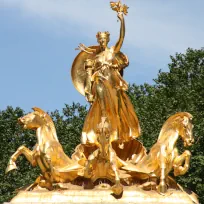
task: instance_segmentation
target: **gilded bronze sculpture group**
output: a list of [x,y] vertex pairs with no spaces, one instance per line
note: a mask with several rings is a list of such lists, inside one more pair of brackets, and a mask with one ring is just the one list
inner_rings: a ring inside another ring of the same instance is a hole
[[71,158],[65,154],[61,145],[58,140],[54,124],[50,116],[45,112],[39,108],[33,108],[33,112],[19,119],[19,123],[26,129],[32,129],[36,130],[37,143],[35,147],[32,151],[24,146],[19,147],[17,151],[10,158],[6,172],[8,172],[16,168],[16,159],[22,154],[26,157],[29,162],[34,166],[38,165],[41,170],[41,174],[32,185],[29,186],[27,190],[31,190],[38,186],[52,190],[57,183],[70,183],[77,179],[89,179],[92,184],[101,179],[106,179],[110,181],[113,194],[120,195],[123,191],[123,186],[137,185],[144,189],[149,188],[153,188],[161,194],[165,194],[170,187],[179,188],[179,185],[168,174],[173,169],[175,176],[184,175],[189,168],[191,153],[186,149],[180,156],[175,144],[180,136],[183,140],[184,146],[188,146],[192,145],[194,141],[192,131],[192,115],[186,112],[179,112],[167,119],[162,128],[157,141],[147,154],[145,147],[137,139],[141,133],[139,122],[133,106],[126,93],[128,86],[127,82],[122,77],[123,71],[129,64],[128,57],[120,51],[125,37],[125,24],[124,15],[126,15],[128,7],[120,2],[111,2],[111,8],[117,12],[117,16],[120,22],[120,35],[118,40],[115,45],[109,48],[108,44],[110,37],[109,32],[97,32],[96,37],[99,45],[87,47],[81,43],[78,48],[80,52],[75,59],[73,63],[71,73],[74,86],[83,95],[90,104],[90,108],[85,120],[81,136],[81,143],[76,148]]

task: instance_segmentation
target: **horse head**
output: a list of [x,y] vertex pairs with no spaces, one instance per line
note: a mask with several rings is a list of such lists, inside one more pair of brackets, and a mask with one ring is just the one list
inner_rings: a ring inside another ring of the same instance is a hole
[[[18,119],[19,124],[22,125],[24,129],[31,129],[35,130],[40,127],[44,125],[45,121],[43,120],[43,116],[42,116],[36,111],[33,112],[28,114]],[[34,108],[33,109],[34,111]]]
[[184,146],[191,146],[193,144],[194,140],[192,130],[193,129],[192,120],[193,116],[189,113],[185,112],[178,112],[172,116],[167,120],[168,124],[172,124],[171,125],[175,131],[177,131],[181,137],[184,143]]
[[194,140],[192,130],[193,129],[192,120],[193,116],[189,113],[185,112],[179,112],[175,114],[171,116],[170,116],[164,124],[160,133],[158,140],[161,142],[161,141],[165,141],[170,135],[174,135],[175,131],[176,132],[180,135],[184,142],[184,146],[190,146],[193,144]]
[[187,147],[185,146],[190,146],[194,143],[194,139],[192,129],[193,131],[192,117],[193,119],[192,115],[186,112],[184,112],[182,117],[181,117],[182,119],[181,124],[179,128],[179,134],[183,140],[184,142],[184,146]]
[[35,110],[34,111],[34,112],[28,114],[18,119],[19,122],[22,126],[23,124],[24,129],[31,129],[36,130],[41,127],[48,127],[49,130],[51,130],[52,135],[57,142],[58,140],[55,127],[51,117],[45,112],[42,109],[35,107],[31,109]]

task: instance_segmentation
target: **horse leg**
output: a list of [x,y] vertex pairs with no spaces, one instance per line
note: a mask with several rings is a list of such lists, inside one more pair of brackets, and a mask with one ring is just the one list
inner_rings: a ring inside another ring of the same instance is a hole
[[167,154],[166,156],[165,146],[161,148],[160,157],[161,158],[157,158],[160,160],[160,182],[158,187],[158,191],[163,194],[167,192],[166,176],[166,160]]
[[44,175],[39,178],[39,183],[38,180],[37,181],[38,183],[37,183],[40,187],[45,188],[49,190],[53,190],[53,179],[49,172],[45,172],[42,174]]
[[26,159],[30,162],[32,166],[36,166],[36,162],[34,158],[33,159],[34,151],[29,150],[29,149],[22,145],[23,146],[20,146],[17,150],[11,157],[9,161],[6,169],[6,173],[7,173],[12,170],[15,169],[17,169],[16,164],[17,163],[15,163],[18,157],[22,154],[26,157]]
[[[186,150],[180,155],[179,155],[175,158],[173,163],[174,173],[175,176],[183,175],[188,171],[190,162],[191,155],[190,151]],[[182,167],[182,165],[184,161],[184,165]]]
[[40,182],[43,178],[43,176],[41,175],[39,176],[38,176],[36,180],[35,180],[33,184],[31,184],[28,188],[27,186],[26,191],[30,191],[34,189]]
[[46,180],[45,180],[44,176],[40,175],[41,176],[38,176],[36,180],[35,180],[33,184],[31,184],[28,188],[27,186],[26,191],[30,191],[34,189],[35,187],[39,185],[40,187],[45,188],[49,190],[52,190],[53,189],[52,184],[53,183],[51,183]]
[[88,157],[88,161],[86,163],[84,173],[84,177],[89,178],[91,178],[92,174],[91,172],[92,164],[95,159],[98,155],[99,154],[99,150],[98,149],[96,150]]
[[111,189],[115,195],[120,195],[123,191],[123,187],[120,183],[119,170],[118,171],[117,161],[117,157],[115,151],[111,148],[113,147],[109,147],[110,161],[111,166],[113,171],[114,171],[115,175],[115,183],[114,187],[113,185]]
[[166,176],[165,174],[166,168],[164,167],[165,168],[161,168],[160,182],[158,187],[158,191],[161,193],[166,193],[167,191],[167,185],[165,180]]

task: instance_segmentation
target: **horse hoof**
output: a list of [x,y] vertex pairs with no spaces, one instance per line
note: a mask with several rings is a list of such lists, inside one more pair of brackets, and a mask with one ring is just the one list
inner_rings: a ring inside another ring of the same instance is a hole
[[5,174],[6,174],[10,171],[15,170],[13,169],[17,169],[17,167],[15,163],[15,162],[10,161],[8,164],[7,169],[6,167]]
[[113,194],[117,195],[121,195],[123,191],[123,186],[119,183],[117,184],[115,184],[115,185],[111,187],[111,189],[113,193]]
[[184,175],[187,171],[188,170],[183,168],[185,167],[180,166],[174,169],[174,176],[177,176]]
[[162,182],[162,183],[159,184],[158,189],[158,190],[161,195],[165,195],[165,194],[167,191],[167,185],[166,184]]
[[41,180],[38,184],[41,188],[45,188],[50,191],[53,190],[53,186],[52,183],[45,180]]

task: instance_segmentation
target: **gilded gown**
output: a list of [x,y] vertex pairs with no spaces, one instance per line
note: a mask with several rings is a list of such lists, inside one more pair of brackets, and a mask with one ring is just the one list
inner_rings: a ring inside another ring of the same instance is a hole
[[128,85],[121,76],[118,68],[113,66],[113,61],[115,60],[114,47],[108,48],[96,55],[93,61],[93,70],[92,74],[90,78],[92,85],[90,91],[94,98],[93,102],[86,117],[82,132],[82,144],[97,144],[97,130],[100,123],[101,123],[102,117],[106,117],[106,119],[110,125],[110,142],[117,140],[121,142],[129,141],[133,138],[137,138],[140,134],[140,129],[139,122],[133,107],[126,93]]

